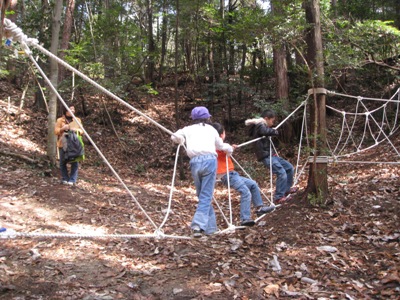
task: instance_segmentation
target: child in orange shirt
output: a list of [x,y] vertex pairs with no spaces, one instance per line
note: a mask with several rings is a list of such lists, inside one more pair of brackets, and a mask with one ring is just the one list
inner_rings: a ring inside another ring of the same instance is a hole
[[[256,214],[260,216],[274,210],[274,206],[267,206],[263,204],[259,188],[255,181],[245,177],[241,176],[234,170],[234,166],[231,158],[229,156],[226,161],[226,152],[217,150],[218,157],[217,174],[217,178],[221,180],[223,184],[227,186],[228,181],[227,174],[229,177],[230,186],[239,192],[241,196],[240,207],[240,218],[242,226],[252,226],[256,224],[251,217],[251,201],[257,209]],[[222,125],[218,123],[212,123],[213,127],[215,128],[223,141],[225,138],[225,131]],[[227,168],[226,163],[228,160],[228,175],[227,172]],[[234,149],[235,145],[233,145]]]

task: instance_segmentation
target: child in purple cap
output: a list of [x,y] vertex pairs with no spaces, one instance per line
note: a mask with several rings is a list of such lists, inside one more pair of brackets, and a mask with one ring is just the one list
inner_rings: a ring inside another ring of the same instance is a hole
[[223,141],[214,127],[209,124],[211,115],[206,107],[200,106],[194,108],[191,113],[193,124],[180,129],[173,134],[171,138],[175,143],[182,144],[186,143],[186,152],[190,159],[190,164],[191,172],[194,182],[199,202],[192,221],[191,226],[193,233],[193,237],[197,238],[201,237],[204,233],[208,235],[212,234],[217,231],[216,216],[212,204],[212,200],[216,178],[217,164],[217,154],[216,150],[221,150],[231,154],[233,151],[233,147]]

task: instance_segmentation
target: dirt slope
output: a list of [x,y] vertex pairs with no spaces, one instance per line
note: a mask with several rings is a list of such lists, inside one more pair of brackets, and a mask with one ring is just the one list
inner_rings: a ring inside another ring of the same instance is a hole
[[[119,141],[108,127],[88,128],[105,148],[110,160],[133,193],[134,199],[130,196],[98,157],[91,145],[87,146],[88,158],[80,168],[79,183],[75,188],[59,184],[58,169],[49,165],[45,158],[45,116],[25,110],[20,112],[16,107],[7,108],[7,103],[1,101],[0,132],[0,222],[2,226],[23,233],[49,234],[41,237],[22,237],[0,240],[0,299],[264,299],[398,299],[400,295],[400,255],[399,251],[400,171],[398,165],[359,164],[330,166],[330,201],[323,207],[312,207],[299,192],[290,203],[278,208],[260,220],[254,227],[213,236],[201,240],[162,238],[101,238],[89,237],[98,234],[153,234],[155,229],[149,219],[159,225],[163,220],[169,200],[175,146],[169,143],[161,131],[148,130],[148,124],[130,115],[130,121],[136,125],[119,132]],[[191,219],[197,202],[194,188],[190,181],[177,179],[171,207],[172,211],[163,229],[164,233],[179,236],[189,236]],[[217,185],[216,198],[227,213],[228,201],[227,190]],[[239,200],[236,193],[232,194],[234,224],[238,224]],[[165,114],[161,110],[169,111],[170,107],[159,104],[158,109],[149,111],[156,119]],[[52,236],[56,232],[63,233],[86,234],[88,238],[75,238]],[[374,157],[386,152],[388,145],[382,145],[368,154]],[[223,217],[218,215],[220,229],[226,228]],[[394,142],[400,149],[400,139],[398,134]],[[146,214],[141,211],[135,201],[139,202]],[[245,151],[239,157],[247,158]],[[183,172],[190,178],[186,167]],[[300,187],[304,188],[305,182],[300,182]]]

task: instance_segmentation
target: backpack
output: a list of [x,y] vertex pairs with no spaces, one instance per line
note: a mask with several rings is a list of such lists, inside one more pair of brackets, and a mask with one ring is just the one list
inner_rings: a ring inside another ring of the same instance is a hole
[[72,131],[65,132],[63,135],[62,140],[62,144],[64,152],[64,160],[67,162],[77,162],[82,161],[85,159],[84,150],[84,145],[83,141],[82,136],[77,134],[75,131],[71,130]]

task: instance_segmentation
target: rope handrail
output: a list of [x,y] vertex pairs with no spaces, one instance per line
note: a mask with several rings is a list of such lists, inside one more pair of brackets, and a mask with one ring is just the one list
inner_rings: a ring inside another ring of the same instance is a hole
[[67,233],[56,232],[52,233],[23,232],[19,232],[12,230],[8,229],[0,233],[0,239],[4,238],[5,239],[13,239],[21,237],[42,238],[44,237],[49,238],[111,238],[122,239],[145,238],[154,238],[159,239],[163,238],[184,239],[191,239],[191,237],[185,236],[168,235],[163,233],[159,231],[156,231],[152,234],[95,234],[97,233],[91,234]]
[[[400,98],[399,100],[393,100],[393,95],[392,97],[388,99],[376,98],[372,98],[357,96],[345,94],[327,90],[328,95],[333,95],[340,96],[348,98],[353,98],[359,100],[367,100],[376,101],[393,102],[398,103],[400,102]],[[400,88],[393,94],[395,95],[400,92]]]

